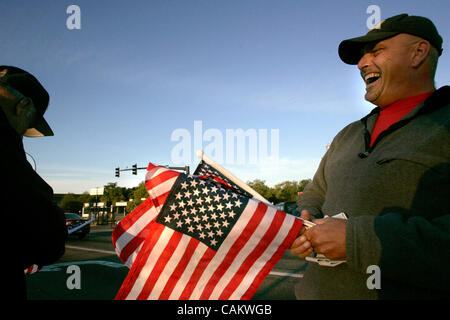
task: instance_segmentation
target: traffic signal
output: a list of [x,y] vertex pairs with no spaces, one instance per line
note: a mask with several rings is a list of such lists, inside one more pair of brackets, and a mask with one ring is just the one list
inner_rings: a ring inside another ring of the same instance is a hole
[[132,173],[133,175],[137,175],[137,164],[134,164],[132,167]]
[[115,177],[120,177],[120,168],[115,168]]

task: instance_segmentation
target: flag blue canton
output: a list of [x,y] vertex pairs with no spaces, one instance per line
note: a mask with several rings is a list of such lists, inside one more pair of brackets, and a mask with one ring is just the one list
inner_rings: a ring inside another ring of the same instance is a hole
[[[203,161],[201,161],[196,169],[194,173],[194,175],[203,176],[211,175],[220,178],[232,187],[236,192],[241,194],[249,198],[250,198],[254,197],[249,193],[241,188],[225,176],[220,172],[210,165]],[[207,179],[213,183],[214,183],[214,181],[211,177]]]
[[229,189],[222,188],[214,183],[199,179],[197,177],[180,174],[165,203],[156,221],[161,224],[187,235],[195,238],[214,250],[218,249],[240,216],[249,201],[249,198],[236,193]]

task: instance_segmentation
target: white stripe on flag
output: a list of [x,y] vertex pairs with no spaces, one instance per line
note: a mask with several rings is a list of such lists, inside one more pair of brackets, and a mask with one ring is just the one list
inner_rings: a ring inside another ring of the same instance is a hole
[[133,264],[136,259],[138,254],[142,247],[145,241],[143,241],[136,249],[133,253],[129,255],[128,259],[126,261],[125,265],[129,268],[131,268]]
[[176,177],[173,177],[156,186],[149,190],[149,193],[152,199],[155,199],[171,190],[172,187],[176,180],[177,180],[178,176],[174,176]]
[[[128,243],[132,240],[152,221],[157,217],[160,212],[162,208],[163,204],[162,204],[157,207],[153,206],[128,228],[117,240],[115,244],[115,249],[118,255],[120,256],[122,249],[126,247]],[[178,176],[171,178],[164,182],[151,189],[149,192],[151,198],[154,199],[170,191]],[[168,169],[159,167],[149,171],[151,180]],[[130,256],[125,258],[126,261],[132,263],[134,259],[130,260]],[[137,253],[137,249],[133,251],[133,257]],[[127,263],[128,267],[132,266]],[[137,247],[140,248],[141,246]]]
[[188,283],[191,277],[199,262],[208,248],[204,243],[200,242],[199,243],[187,266],[174,288],[171,294],[168,299],[171,300],[178,300],[181,295],[184,289]]
[[149,180],[156,177],[162,173],[167,171],[170,169],[161,166],[157,166],[147,171],[145,178],[145,181]]
[[[172,254],[164,269],[161,273],[156,282],[154,288],[149,295],[148,300],[158,299],[160,295],[163,288],[170,278],[181,258],[182,258],[191,237],[183,234],[178,245],[175,250]],[[161,288],[161,290],[158,289]]]
[[139,295],[144,287],[146,281],[163,251],[175,231],[169,228],[164,228],[164,229],[159,238],[153,249],[147,259],[144,266],[141,271],[132,288],[132,289],[126,298],[128,300],[136,300]]
[[122,249],[132,240],[152,221],[156,218],[159,212],[153,205],[147,212],[146,212],[131,226],[117,239],[116,244],[116,251],[119,250],[119,256]]
[[267,207],[266,213],[261,221],[254,231],[252,235],[249,239],[241,249],[231,265],[229,267],[215,287],[210,297],[213,300],[217,300],[225,287],[227,286],[229,282],[237,272],[249,254],[252,253],[253,249],[258,246],[260,240],[264,235],[271,224],[274,217],[273,213],[277,210],[276,209]]
[[273,255],[280,246],[284,241],[286,237],[295,222],[295,217],[291,215],[287,214],[285,219],[276,236],[273,240],[269,246],[259,258],[255,262],[234,292],[229,299],[233,300],[238,299],[247,291],[250,285],[258,274],[267,261],[270,260]]
[[38,270],[38,266],[34,264],[32,265],[26,269],[24,269],[24,273],[27,274],[32,274],[37,272]]
[[245,228],[248,223],[253,215],[257,207],[259,202],[252,199],[250,199],[246,207],[238,220],[231,230],[227,237],[219,248],[219,249],[204,271],[201,280],[197,284],[190,298],[190,299],[195,300],[199,300],[203,290],[222,262],[222,258],[227,255],[227,253],[230,249],[236,240]]

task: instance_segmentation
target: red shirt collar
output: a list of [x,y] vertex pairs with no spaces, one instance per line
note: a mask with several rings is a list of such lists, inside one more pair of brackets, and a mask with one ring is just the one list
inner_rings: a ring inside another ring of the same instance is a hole
[[404,110],[411,109],[417,106],[426,100],[434,91],[429,92],[416,95],[400,100],[397,101],[380,109],[384,110],[390,107],[390,111],[394,109],[399,111]]
[[381,110],[371,134],[371,140],[370,145],[372,146],[379,134],[383,131],[387,129],[393,124],[397,122],[416,107],[427,99],[434,91],[420,94],[403,99],[395,102],[385,107],[381,108]]

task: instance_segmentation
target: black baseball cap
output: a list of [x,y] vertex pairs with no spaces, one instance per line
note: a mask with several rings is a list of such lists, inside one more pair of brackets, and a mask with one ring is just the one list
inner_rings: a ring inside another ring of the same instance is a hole
[[400,14],[387,19],[383,20],[368,31],[366,35],[342,41],[339,46],[338,52],[342,61],[348,64],[357,64],[362,56],[362,50],[367,43],[376,42],[387,39],[402,33],[405,33],[417,36],[426,40],[437,49],[439,56],[443,53],[442,44],[443,41],[432,21],[427,18],[419,16],[410,16],[407,14]]
[[29,128],[24,135],[30,137],[52,136],[55,135],[43,116],[49,104],[49,94],[36,78],[31,74],[24,70],[13,66],[0,66],[0,84],[4,84],[13,88],[25,96],[31,98],[37,111],[37,117],[35,123],[33,124],[33,128]]

